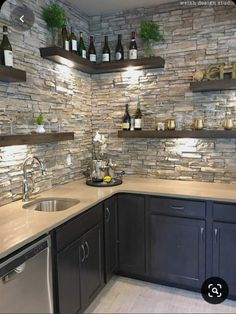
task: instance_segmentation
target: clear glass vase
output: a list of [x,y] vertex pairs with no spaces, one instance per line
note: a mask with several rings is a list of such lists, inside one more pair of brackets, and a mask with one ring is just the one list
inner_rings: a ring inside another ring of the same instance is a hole
[[55,47],[61,47],[62,45],[62,40],[61,29],[59,28],[53,27],[49,29],[48,44],[48,46]]

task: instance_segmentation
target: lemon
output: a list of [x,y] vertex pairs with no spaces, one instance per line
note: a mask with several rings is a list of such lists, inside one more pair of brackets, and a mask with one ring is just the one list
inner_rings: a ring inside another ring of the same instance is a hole
[[109,183],[110,183],[111,179],[112,179],[111,176],[105,176],[103,179],[104,182]]

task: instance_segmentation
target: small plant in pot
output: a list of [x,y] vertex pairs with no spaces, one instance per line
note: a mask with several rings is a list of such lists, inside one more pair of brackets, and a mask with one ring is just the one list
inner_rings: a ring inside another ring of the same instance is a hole
[[35,122],[36,121],[37,126],[36,131],[36,133],[41,133],[39,134],[45,133],[44,124],[44,118],[41,112],[38,117],[37,115]]
[[155,56],[155,52],[153,47],[154,43],[162,42],[164,41],[164,37],[161,33],[158,25],[154,22],[150,20],[142,20],[140,25],[141,29],[140,34],[141,38],[146,42],[147,46],[145,53],[146,56],[148,57]]
[[61,34],[61,30],[66,24],[66,16],[63,7],[59,6],[59,5],[55,3],[50,5],[43,9],[43,18],[47,25],[50,31],[51,36],[50,43],[53,46],[61,46],[61,40],[62,42]]

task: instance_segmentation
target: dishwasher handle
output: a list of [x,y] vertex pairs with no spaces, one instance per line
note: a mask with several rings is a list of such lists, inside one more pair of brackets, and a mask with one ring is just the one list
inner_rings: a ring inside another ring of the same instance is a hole
[[51,246],[50,237],[51,236],[47,236],[33,244],[29,246],[13,256],[9,258],[2,263],[0,265],[0,277],[3,281],[5,283],[13,279],[19,274],[23,272],[25,267],[25,263],[31,258],[38,254],[42,251],[50,247]]

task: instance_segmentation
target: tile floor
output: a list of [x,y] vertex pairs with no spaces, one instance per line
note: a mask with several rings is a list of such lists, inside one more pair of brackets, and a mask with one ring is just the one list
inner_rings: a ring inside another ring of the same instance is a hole
[[227,300],[223,303],[219,305],[212,305],[205,302],[199,293],[159,285],[140,281],[122,277],[113,277],[109,283],[105,287],[86,311],[86,313],[236,313],[236,301]]

